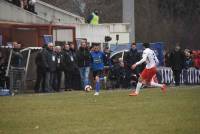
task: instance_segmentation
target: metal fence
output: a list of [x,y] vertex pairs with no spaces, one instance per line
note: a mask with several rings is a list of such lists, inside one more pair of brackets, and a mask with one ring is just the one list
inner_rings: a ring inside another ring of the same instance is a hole
[[[190,68],[188,69],[183,69],[181,74],[180,75],[180,83],[183,84],[200,84],[200,69]],[[171,68],[167,67],[160,67],[158,70],[158,74],[157,76],[160,83],[165,83],[170,84],[174,83],[173,72]]]
[[13,67],[11,67],[9,74],[10,78],[9,76],[10,80],[10,90],[13,92],[22,92],[24,91],[25,83],[25,68]]

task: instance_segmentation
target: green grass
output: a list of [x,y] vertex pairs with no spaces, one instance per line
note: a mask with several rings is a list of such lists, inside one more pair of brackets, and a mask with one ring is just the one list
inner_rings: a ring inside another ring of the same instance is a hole
[[128,97],[130,90],[124,90],[102,91],[99,96],[93,96],[93,92],[88,93],[75,91],[73,92],[58,93],[52,94],[36,94],[20,95],[12,97],[0,97],[0,134],[200,134],[200,86],[187,86],[189,87],[173,88],[169,88],[167,94],[163,95],[159,89],[149,89],[143,90],[139,96],[135,97]]

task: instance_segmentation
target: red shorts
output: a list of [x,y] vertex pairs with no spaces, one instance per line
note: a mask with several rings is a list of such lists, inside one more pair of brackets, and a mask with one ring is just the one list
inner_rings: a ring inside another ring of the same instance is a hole
[[152,67],[154,68],[147,69],[145,68],[142,72],[140,76],[142,79],[143,80],[145,80],[145,82],[149,83],[152,79],[153,76],[156,75],[157,70],[156,67]]

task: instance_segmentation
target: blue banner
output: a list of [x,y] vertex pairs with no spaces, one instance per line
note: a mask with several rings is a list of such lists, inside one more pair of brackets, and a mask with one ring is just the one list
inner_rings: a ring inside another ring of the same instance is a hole
[[50,43],[53,43],[53,36],[51,35],[44,35],[43,37],[44,41],[44,44],[48,45],[46,44]]

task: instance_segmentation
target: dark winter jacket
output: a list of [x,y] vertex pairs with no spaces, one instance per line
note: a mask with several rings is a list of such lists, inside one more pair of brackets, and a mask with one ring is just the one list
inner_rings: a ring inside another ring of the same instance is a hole
[[16,67],[24,67],[24,60],[23,56],[20,52],[20,49],[13,49],[12,54],[11,62],[11,66]]
[[77,53],[77,59],[79,68],[80,67],[89,67],[91,62],[91,58],[89,50],[86,48],[84,48],[80,47]]
[[169,59],[172,70],[182,70],[184,66],[185,57],[182,51],[173,51],[170,55],[170,61]]
[[140,54],[137,50],[138,49],[132,49],[132,48],[128,51],[127,56],[126,54],[124,60],[125,66],[127,66],[129,70],[130,71],[135,74],[138,75],[139,75],[139,73],[143,70],[144,66],[144,64],[141,65],[136,67],[133,71],[131,68],[131,66],[137,62],[141,59],[141,55]]
[[56,57],[55,53],[51,50],[47,48],[45,50],[44,48],[42,52],[43,64],[46,69],[46,71],[54,72],[56,69]]
[[63,50],[62,54],[63,52],[63,67],[64,71],[73,71],[77,70],[78,67],[77,64],[76,54],[73,52],[75,51]]
[[138,49],[133,49],[131,48],[127,54],[124,59],[125,64],[129,67],[127,68],[132,68],[130,67],[141,59],[141,57],[137,50]]
[[63,53],[55,53],[56,57],[56,70],[60,71],[63,70]]

